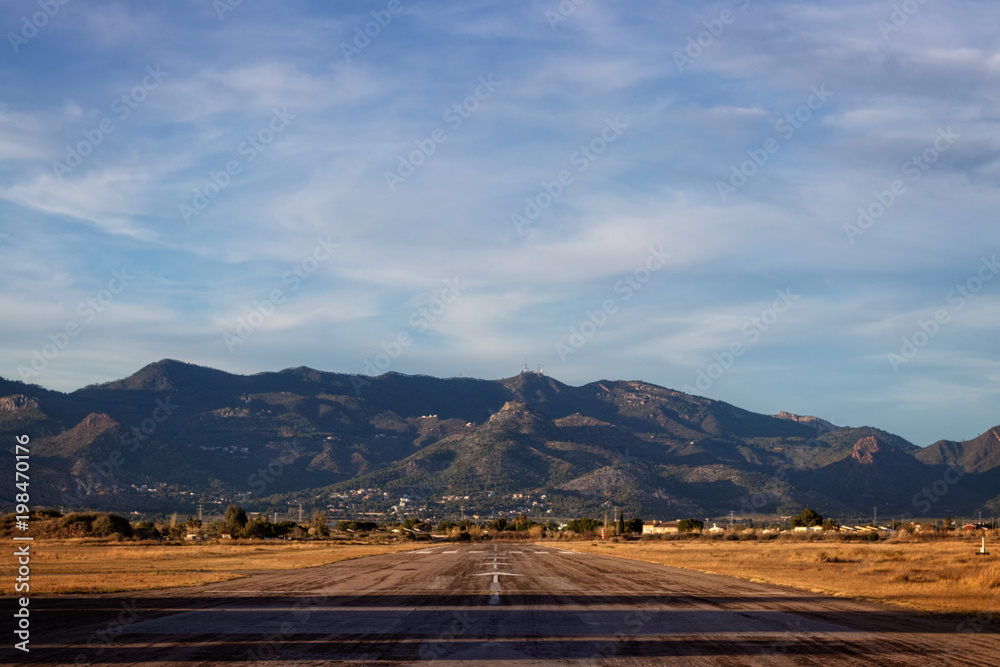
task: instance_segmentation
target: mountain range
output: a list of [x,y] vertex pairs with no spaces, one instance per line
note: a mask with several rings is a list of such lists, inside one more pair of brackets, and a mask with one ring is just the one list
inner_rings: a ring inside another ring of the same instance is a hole
[[[934,517],[1000,512],[1000,426],[965,442],[940,441],[924,449],[875,427],[841,427],[817,418],[786,413],[769,416],[639,381],[600,381],[575,387],[529,370],[501,380],[400,375],[356,376],[299,368],[244,376],[165,359],[120,380],[63,393],[0,378],[0,432],[8,443],[21,433],[31,436],[31,502],[70,508],[191,513],[199,503],[215,509],[235,500],[250,510],[282,512],[299,504],[345,514],[424,513],[437,518],[519,512],[552,517],[595,515],[613,508],[648,518],[796,513],[808,505],[825,516]],[[14,491],[4,491],[0,501],[12,505]]]

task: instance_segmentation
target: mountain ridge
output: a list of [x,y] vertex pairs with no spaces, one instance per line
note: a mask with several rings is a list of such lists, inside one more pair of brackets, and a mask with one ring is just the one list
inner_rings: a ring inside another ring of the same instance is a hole
[[904,513],[917,509],[913,497],[956,465],[964,466],[960,483],[934,510],[971,511],[997,501],[993,481],[1000,473],[1000,438],[994,428],[963,448],[944,441],[930,454],[898,436],[870,427],[841,427],[808,416],[758,414],[724,403],[640,381],[601,380],[574,387],[534,371],[499,380],[392,374],[357,376],[299,367],[244,376],[164,358],[126,377],[64,394],[0,378],[0,433],[31,432],[38,461],[52,487],[37,498],[71,506],[153,509],[238,500],[271,509],[305,501],[342,512],[408,512],[415,501],[437,513],[455,514],[463,503],[483,513],[518,510],[572,516],[613,505],[649,515],[710,514],[734,511],[786,512],[808,503],[831,512],[870,512],[873,503],[884,511]]

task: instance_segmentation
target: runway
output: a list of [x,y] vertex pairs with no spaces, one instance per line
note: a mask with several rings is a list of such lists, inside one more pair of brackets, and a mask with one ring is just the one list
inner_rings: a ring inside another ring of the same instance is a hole
[[467,545],[445,545],[299,570],[262,573],[223,583],[122,596],[78,596],[32,600],[34,630],[28,663],[53,665],[84,664],[226,665],[258,661],[273,664],[433,664],[752,665],[997,665],[1000,661],[1000,632],[996,622],[981,617],[920,615],[899,608],[825,596],[663,566],[563,550],[552,546],[488,543]]

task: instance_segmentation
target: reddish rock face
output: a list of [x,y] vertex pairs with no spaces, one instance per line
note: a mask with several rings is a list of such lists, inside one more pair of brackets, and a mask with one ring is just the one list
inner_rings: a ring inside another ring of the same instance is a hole
[[102,413],[91,413],[76,427],[91,433],[100,433],[112,429],[120,425],[115,420],[106,414]]
[[859,463],[870,465],[874,463],[874,459],[877,454],[883,451],[878,440],[875,436],[868,436],[858,440],[854,447],[851,457]]

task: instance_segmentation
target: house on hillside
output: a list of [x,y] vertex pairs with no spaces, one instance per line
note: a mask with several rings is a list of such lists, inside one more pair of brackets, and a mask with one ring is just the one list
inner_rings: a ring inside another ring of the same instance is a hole
[[671,522],[664,522],[650,521],[643,523],[642,534],[660,534],[679,533],[679,522],[675,521]]

